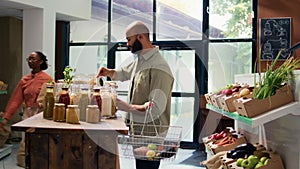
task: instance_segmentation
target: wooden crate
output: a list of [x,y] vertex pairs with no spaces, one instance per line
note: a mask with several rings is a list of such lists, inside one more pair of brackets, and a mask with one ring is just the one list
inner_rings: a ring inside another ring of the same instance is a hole
[[[35,169],[44,169],[57,168],[72,169],[76,168],[85,169],[112,169],[119,168],[118,163],[117,148],[115,143],[117,135],[113,135],[109,132],[102,131],[97,133],[95,132],[93,136],[85,134],[85,132],[81,131],[51,131],[49,132],[42,132],[26,133],[26,168]],[[99,138],[99,134],[103,136]],[[103,135],[107,135],[104,139]],[[100,145],[106,145],[104,146],[98,146]]]

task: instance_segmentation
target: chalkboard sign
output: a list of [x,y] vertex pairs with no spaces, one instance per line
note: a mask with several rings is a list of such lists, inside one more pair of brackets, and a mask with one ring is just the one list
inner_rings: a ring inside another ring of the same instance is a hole
[[[278,53],[281,49],[285,49],[290,48],[291,44],[291,18],[261,18],[260,21],[260,35],[261,55],[261,60],[270,60],[275,59]],[[287,56],[280,56],[279,60],[285,60]]]

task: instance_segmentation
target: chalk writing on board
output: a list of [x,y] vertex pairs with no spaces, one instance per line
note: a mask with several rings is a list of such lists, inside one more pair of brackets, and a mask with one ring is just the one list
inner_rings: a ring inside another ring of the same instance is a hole
[[[261,59],[264,60],[270,60],[275,59],[275,58],[280,50],[289,48],[291,44],[291,18],[261,18],[260,21],[260,35],[261,55]],[[279,60],[284,60],[286,56],[280,56]]]

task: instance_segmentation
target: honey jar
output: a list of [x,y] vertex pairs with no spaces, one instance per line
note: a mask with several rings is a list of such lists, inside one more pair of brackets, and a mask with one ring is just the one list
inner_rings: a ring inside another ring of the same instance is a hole
[[65,104],[61,103],[55,103],[53,110],[53,120],[59,122],[64,122],[65,120]]
[[78,105],[68,105],[66,112],[66,122],[69,123],[75,124],[79,124],[79,120],[80,114],[79,116],[80,111],[79,113],[79,109]]
[[100,121],[101,121],[101,117],[100,112],[97,105],[88,105],[86,109],[86,122],[91,123],[96,123]]

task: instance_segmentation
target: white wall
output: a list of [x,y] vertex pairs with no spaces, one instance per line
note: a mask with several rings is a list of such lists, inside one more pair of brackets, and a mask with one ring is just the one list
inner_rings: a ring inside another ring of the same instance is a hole
[[49,74],[54,78],[55,66],[55,34],[56,20],[63,20],[67,21],[80,20],[86,20],[90,19],[91,13],[91,0],[25,0],[8,0],[11,6],[17,7],[23,9],[23,52],[22,50],[23,58],[23,75],[28,73],[29,69],[27,63],[25,60],[29,53],[33,51],[39,50],[45,53],[48,58],[48,64],[52,66],[46,71]]

